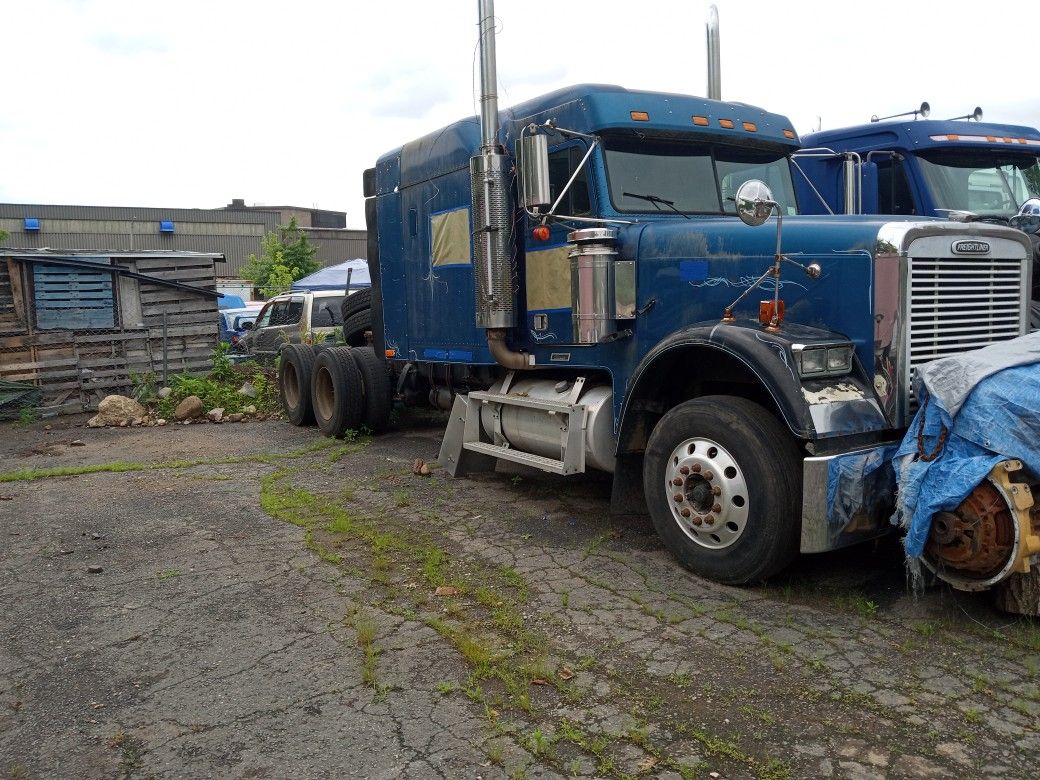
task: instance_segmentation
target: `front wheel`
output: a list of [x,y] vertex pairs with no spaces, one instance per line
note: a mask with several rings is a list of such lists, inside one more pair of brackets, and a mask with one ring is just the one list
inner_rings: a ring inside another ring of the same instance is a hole
[[719,582],[736,585],[765,580],[792,562],[798,551],[801,501],[801,462],[795,443],[783,425],[760,405],[734,396],[706,396],[680,404],[664,415],[652,432],[644,458],[644,487],[648,507],[658,534],[677,559],[693,572]]

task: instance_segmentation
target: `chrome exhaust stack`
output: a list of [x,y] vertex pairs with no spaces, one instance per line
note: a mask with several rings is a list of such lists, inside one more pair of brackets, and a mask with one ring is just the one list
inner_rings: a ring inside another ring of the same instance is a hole
[[478,154],[471,158],[470,164],[474,233],[474,262],[476,317],[476,326],[487,329],[515,327],[516,322],[512,252],[512,225],[509,186],[510,164],[509,157],[501,151],[497,138],[499,129],[495,43],[494,0],[478,0],[479,12],[481,97],[480,101],[481,146]]
[[714,100],[721,100],[721,48],[719,19],[717,6],[713,4],[709,9],[708,21],[706,25],[707,41],[707,98]]

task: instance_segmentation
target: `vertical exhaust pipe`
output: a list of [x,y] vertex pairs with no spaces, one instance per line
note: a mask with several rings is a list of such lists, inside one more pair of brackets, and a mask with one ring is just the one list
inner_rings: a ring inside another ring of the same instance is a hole
[[715,100],[721,100],[721,48],[718,9],[714,4],[709,7],[708,20],[706,26],[707,48],[707,98]]
[[493,0],[478,0],[480,67],[480,110],[481,144],[479,151],[470,161],[472,214],[474,235],[474,268],[475,319],[477,327],[486,329],[489,351],[498,363],[510,369],[526,369],[532,367],[532,356],[510,350],[506,342],[507,330],[516,326],[516,312],[514,298],[515,276],[513,266],[513,211],[510,195],[510,158],[500,150],[498,140],[499,125],[495,39],[495,17]]

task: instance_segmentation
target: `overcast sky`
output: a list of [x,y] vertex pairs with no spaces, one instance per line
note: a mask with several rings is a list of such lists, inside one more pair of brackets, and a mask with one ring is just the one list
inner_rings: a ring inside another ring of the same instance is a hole
[[[8,86],[0,110],[0,202],[212,208],[241,196],[250,204],[315,206],[346,211],[349,227],[364,227],[361,173],[385,151],[476,111],[476,1],[388,0],[365,2],[230,0],[35,0],[5,3],[0,65]],[[789,116],[799,133],[849,124],[931,103],[934,118],[949,118],[983,106],[986,120],[1040,126],[1040,91],[1036,35],[1023,2],[948,3],[939,5],[909,0],[763,2],[720,0],[723,99],[751,103]],[[504,107],[565,85],[583,82],[615,83],[631,88],[705,94],[705,1],[582,2],[497,0],[500,105]]]

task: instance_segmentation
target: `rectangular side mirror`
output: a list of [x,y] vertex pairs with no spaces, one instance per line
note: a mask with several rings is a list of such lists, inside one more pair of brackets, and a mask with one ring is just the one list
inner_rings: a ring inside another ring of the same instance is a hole
[[551,205],[548,156],[548,140],[545,134],[524,135],[516,144],[520,189],[521,204],[528,210],[547,210]]

